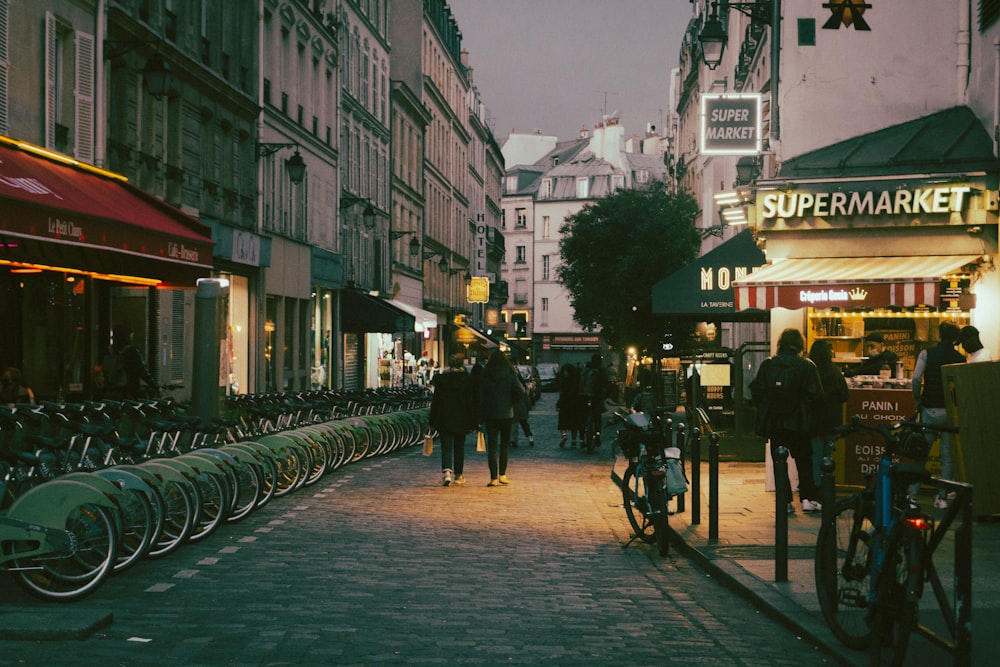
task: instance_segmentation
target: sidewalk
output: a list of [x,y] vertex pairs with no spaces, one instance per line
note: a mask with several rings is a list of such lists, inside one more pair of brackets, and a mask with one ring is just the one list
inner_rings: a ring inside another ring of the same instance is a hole
[[[775,582],[775,493],[765,491],[765,463],[721,462],[719,472],[718,539],[709,540],[708,465],[702,463],[700,524],[692,524],[693,497],[685,497],[685,510],[670,517],[677,548],[712,574],[751,598],[799,634],[827,647],[844,658],[846,664],[866,665],[866,654],[843,647],[830,632],[822,616],[816,595],[813,568],[813,554],[821,513],[803,513],[796,501],[797,513],[788,517],[788,582]],[[990,664],[1000,648],[1000,638],[995,630],[1000,619],[1000,568],[996,565],[1000,550],[1000,522],[976,522],[973,526],[973,665]],[[906,665],[951,665],[954,658],[922,637],[915,637],[911,642]],[[952,552],[953,532],[942,544],[933,558],[940,576],[950,596],[953,577]],[[933,591],[928,587],[923,595],[920,622],[947,636],[941,612],[934,599]]]

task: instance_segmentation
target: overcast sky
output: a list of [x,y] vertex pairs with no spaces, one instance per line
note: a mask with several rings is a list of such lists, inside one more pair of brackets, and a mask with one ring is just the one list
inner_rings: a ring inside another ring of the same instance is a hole
[[644,133],[647,122],[662,128],[668,112],[670,70],[677,66],[681,38],[692,13],[690,0],[449,0],[474,72],[474,81],[488,110],[488,121],[500,144],[511,132],[528,133],[537,128],[564,141],[577,137],[582,124],[592,129],[604,114],[618,110],[627,135]]

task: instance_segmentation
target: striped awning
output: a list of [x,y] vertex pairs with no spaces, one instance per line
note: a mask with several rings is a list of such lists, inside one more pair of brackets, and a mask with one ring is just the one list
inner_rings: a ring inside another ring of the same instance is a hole
[[779,260],[734,283],[736,310],[765,310],[777,307],[796,309],[809,306],[817,308],[856,308],[936,304],[940,296],[942,280],[970,274],[982,257],[977,255],[966,256],[949,255],[943,256],[844,257],[826,258],[791,258]]

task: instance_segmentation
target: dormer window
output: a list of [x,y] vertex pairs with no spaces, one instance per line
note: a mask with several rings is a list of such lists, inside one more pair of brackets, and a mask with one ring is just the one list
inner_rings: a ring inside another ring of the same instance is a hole
[[587,199],[589,196],[589,180],[586,178],[578,178],[576,182],[576,191],[578,199]]
[[550,198],[552,195],[552,178],[546,178],[542,180],[540,192],[540,198]]

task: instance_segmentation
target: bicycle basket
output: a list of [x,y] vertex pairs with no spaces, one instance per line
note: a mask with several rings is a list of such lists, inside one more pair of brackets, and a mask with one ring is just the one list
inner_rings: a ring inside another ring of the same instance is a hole
[[906,461],[922,463],[926,461],[932,444],[925,434],[925,433],[919,430],[909,430],[899,436],[898,445],[896,452],[896,457],[901,460]]
[[637,457],[639,454],[640,434],[629,430],[620,430],[618,434],[618,444],[624,456],[631,459]]

